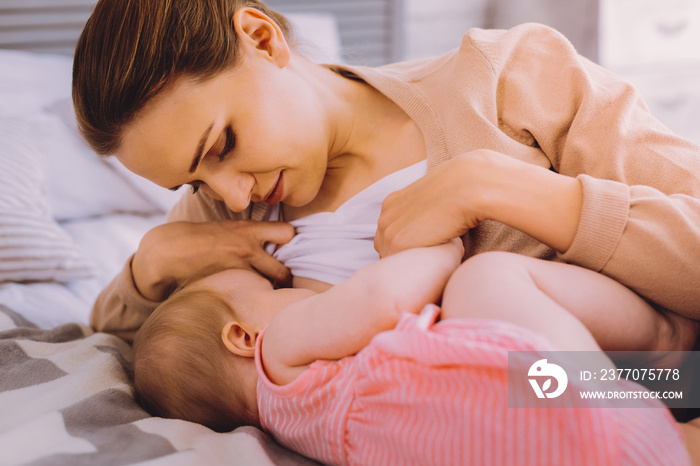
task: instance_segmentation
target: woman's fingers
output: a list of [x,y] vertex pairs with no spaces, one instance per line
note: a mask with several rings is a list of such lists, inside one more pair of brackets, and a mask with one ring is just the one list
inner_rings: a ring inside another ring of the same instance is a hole
[[268,254],[263,250],[260,254],[258,254],[251,258],[250,265],[257,271],[275,282],[275,284],[286,285],[291,284],[291,272],[286,266],[273,257]]
[[248,265],[262,274],[278,283],[285,283],[289,282],[291,278],[291,274],[288,268],[272,256],[265,250],[265,246],[269,243],[280,244],[287,244],[295,235],[294,227],[288,223],[272,221],[265,222],[257,221],[246,221],[243,225],[238,221],[239,234],[248,236],[250,240],[247,246],[249,250],[245,256]]
[[273,221],[264,222],[248,221],[247,224],[252,229],[251,233],[262,246],[266,243],[285,244],[289,242],[294,237],[295,233],[294,227],[288,223]]

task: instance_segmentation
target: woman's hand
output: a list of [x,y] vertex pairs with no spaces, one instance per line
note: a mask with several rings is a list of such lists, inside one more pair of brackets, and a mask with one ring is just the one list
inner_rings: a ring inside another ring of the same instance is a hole
[[183,283],[229,268],[239,268],[255,270],[279,282],[287,282],[290,278],[290,271],[263,249],[266,242],[284,244],[291,240],[294,235],[294,228],[288,223],[234,220],[224,220],[199,223],[187,222],[172,222],[155,227],[144,235],[132,262],[132,272],[135,286],[144,297],[153,301],[160,301],[166,298],[175,288]]
[[581,213],[582,191],[579,180],[558,174],[545,168],[524,162],[495,151],[482,149],[460,155],[440,165],[409,186],[388,196],[383,203],[374,248],[384,257],[409,248],[437,245],[464,234],[486,219],[495,220],[521,230],[557,250],[565,251],[573,240]]
[[475,227],[485,218],[473,191],[469,189],[470,185],[478,184],[479,180],[476,172],[479,171],[477,157],[469,157],[465,155],[450,160],[438,166],[423,177],[405,188],[390,194],[383,203],[374,245],[382,258],[410,248],[431,246],[441,244],[462,235],[470,229]]

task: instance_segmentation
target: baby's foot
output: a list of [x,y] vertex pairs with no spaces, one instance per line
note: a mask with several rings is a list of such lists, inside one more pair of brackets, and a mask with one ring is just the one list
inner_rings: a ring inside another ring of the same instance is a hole
[[653,356],[653,360],[649,361],[650,367],[655,368],[677,368],[681,366],[685,360],[688,354],[687,352],[692,351],[698,341],[698,336],[700,332],[700,322],[687,318],[671,312],[667,312],[663,315],[665,324],[665,328],[659,330],[659,336],[654,349],[656,353]]

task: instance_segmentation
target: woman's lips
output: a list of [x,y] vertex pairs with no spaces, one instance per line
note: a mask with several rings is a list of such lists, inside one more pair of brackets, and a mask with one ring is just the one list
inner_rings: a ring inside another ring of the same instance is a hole
[[274,205],[280,202],[282,198],[283,194],[283,175],[280,171],[280,175],[275,186],[272,191],[265,200],[264,202],[270,205]]

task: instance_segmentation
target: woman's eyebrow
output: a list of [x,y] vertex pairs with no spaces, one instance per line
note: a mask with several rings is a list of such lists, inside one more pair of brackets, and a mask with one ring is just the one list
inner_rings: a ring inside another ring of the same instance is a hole
[[204,146],[209,135],[213,127],[214,124],[213,121],[205,131],[200,140],[197,147],[193,161],[189,169],[189,173],[194,173],[201,160],[202,156],[203,156]]

